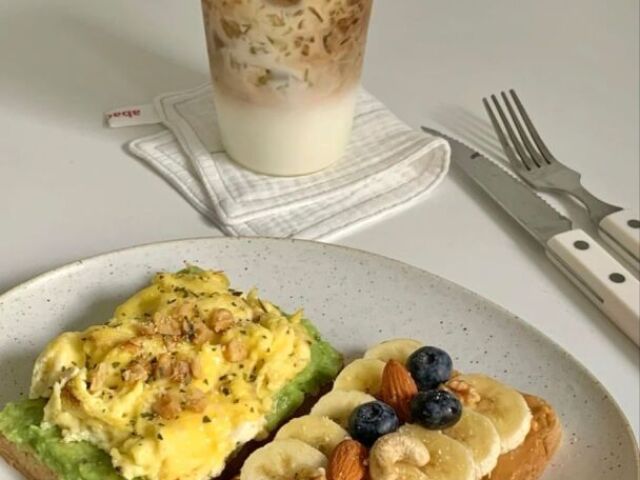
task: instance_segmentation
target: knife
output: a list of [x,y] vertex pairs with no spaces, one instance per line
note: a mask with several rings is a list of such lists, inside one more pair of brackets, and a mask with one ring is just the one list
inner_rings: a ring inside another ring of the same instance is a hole
[[607,316],[636,344],[640,346],[640,283],[631,273],[583,230],[573,227],[572,222],[554,209],[526,185],[485,156],[457,140],[431,128],[422,127],[425,132],[444,138],[450,143],[453,162],[491,197],[543,246],[549,259]]

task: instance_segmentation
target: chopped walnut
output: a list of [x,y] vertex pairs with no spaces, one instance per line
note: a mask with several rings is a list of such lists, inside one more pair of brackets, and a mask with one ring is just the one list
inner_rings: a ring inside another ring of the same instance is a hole
[[185,401],[185,409],[198,413],[202,413],[206,409],[207,403],[207,399],[204,392],[198,389],[193,388],[187,395]]
[[193,334],[193,325],[189,320],[185,319],[184,318],[181,322],[181,331],[184,336],[189,337]]
[[227,330],[234,325],[235,319],[231,311],[224,309],[216,309],[211,312],[209,321],[210,325],[214,332],[221,333]]
[[138,360],[133,360],[122,373],[122,379],[126,382],[131,382],[144,381],[148,378],[149,374],[149,364],[142,362]]
[[238,362],[243,360],[247,357],[248,353],[247,347],[245,345],[241,340],[237,339],[232,339],[225,347],[224,354],[226,359],[231,362]]
[[100,363],[90,372],[89,377],[89,392],[94,393],[101,389],[106,379],[107,371],[107,365],[103,363]]
[[164,344],[167,350],[171,351],[175,351],[180,343],[179,339],[181,337],[165,335],[162,338]]
[[156,312],[154,315],[154,323],[155,323],[157,332],[162,335],[173,336],[177,336],[181,334],[181,327],[180,323],[177,319],[167,315]]
[[214,334],[212,330],[202,321],[196,321],[193,325],[193,343],[197,346],[201,346],[209,341],[213,338]]
[[189,383],[191,376],[191,368],[189,362],[182,360],[178,360],[173,363],[170,379],[175,382],[180,383]]
[[121,345],[122,349],[129,353],[133,354],[137,354],[141,349],[141,344],[140,339],[136,338],[131,339],[125,342]]
[[446,384],[446,388],[458,396],[461,402],[465,406],[472,406],[476,405],[481,401],[481,397],[477,390],[473,386],[462,380],[458,380],[454,378]]
[[154,403],[151,409],[162,418],[166,420],[171,420],[176,418],[182,411],[180,399],[176,393],[165,393],[158,398]]
[[139,334],[143,336],[150,336],[156,333],[156,328],[154,324],[149,322],[150,323],[143,323],[139,325],[138,330]]
[[166,378],[172,375],[172,359],[170,354],[166,353],[161,353],[157,358],[157,362],[155,372],[156,377],[162,378]]

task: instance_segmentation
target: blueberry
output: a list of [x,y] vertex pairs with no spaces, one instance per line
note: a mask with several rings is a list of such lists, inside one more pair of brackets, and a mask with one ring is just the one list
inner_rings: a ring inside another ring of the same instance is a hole
[[394,409],[385,403],[378,401],[374,401],[358,406],[352,413],[349,419],[349,432],[353,438],[368,447],[372,446],[379,437],[395,431],[399,428],[400,422]]
[[410,356],[407,361],[407,367],[418,386],[419,390],[424,391],[430,390],[436,388],[441,384],[449,380],[452,374],[453,364],[451,357],[444,351],[438,348],[426,346],[419,349]]
[[462,406],[458,398],[450,392],[441,390],[433,390],[425,392],[419,392],[417,396],[412,399],[411,406],[411,412],[413,421],[418,423],[428,429],[438,430],[450,427],[456,424],[460,419],[462,412]]

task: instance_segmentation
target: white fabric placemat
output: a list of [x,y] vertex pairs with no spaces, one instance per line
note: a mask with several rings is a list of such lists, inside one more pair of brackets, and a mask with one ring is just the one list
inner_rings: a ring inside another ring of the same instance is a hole
[[327,240],[335,237],[353,227],[408,205],[436,187],[448,172],[450,149],[445,140],[428,136],[409,127],[392,114],[383,104],[364,91],[359,94],[352,138],[344,158],[337,164],[322,172],[300,177],[275,177],[254,173],[229,160],[220,142],[210,84],[192,90],[161,95],[155,101],[155,114],[168,129],[158,134],[135,140],[129,144],[129,150],[147,163],[170,183],[202,214],[209,218],[227,235],[248,236],[290,237]]

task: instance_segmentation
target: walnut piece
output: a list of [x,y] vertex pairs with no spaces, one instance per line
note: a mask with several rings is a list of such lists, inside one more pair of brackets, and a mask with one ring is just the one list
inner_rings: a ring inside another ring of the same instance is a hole
[[138,354],[141,349],[141,342],[139,338],[134,338],[124,342],[121,346],[122,349],[129,353],[134,354]]
[[157,414],[162,418],[166,420],[171,420],[178,417],[182,410],[180,400],[177,394],[173,393],[165,393],[158,398],[154,403],[152,407],[153,412]]
[[156,327],[157,332],[162,335],[173,336],[177,336],[182,333],[181,326],[180,322],[175,318],[159,312],[156,312],[153,319]]
[[170,377],[171,380],[177,383],[189,383],[191,376],[191,370],[190,363],[186,361],[182,360],[177,360],[173,362],[172,371]]
[[199,347],[213,339],[214,333],[204,322],[200,321],[193,322],[193,344]]
[[237,339],[232,339],[225,347],[224,354],[226,359],[231,362],[238,362],[243,360],[247,357],[248,353],[247,347],[245,345],[241,340]]
[[162,353],[157,357],[157,361],[155,369],[155,376],[159,378],[166,378],[171,376],[172,372],[172,359],[170,354],[166,353]]
[[446,388],[456,395],[464,406],[472,406],[476,405],[481,401],[481,397],[477,390],[473,386],[462,380],[454,378],[446,384]]
[[126,368],[122,373],[122,379],[126,382],[131,382],[144,381],[148,378],[149,374],[149,365],[145,363],[138,360],[133,360]]
[[200,389],[194,388],[187,395],[185,399],[185,408],[196,413],[202,413],[206,409],[207,403],[207,399],[205,395]]
[[222,308],[220,309],[216,309],[212,311],[209,320],[210,327],[217,333],[221,333],[227,330],[233,326],[235,322],[235,319],[231,311]]
[[138,333],[143,336],[150,336],[156,333],[156,325],[150,322],[146,322],[141,324],[138,327]]

